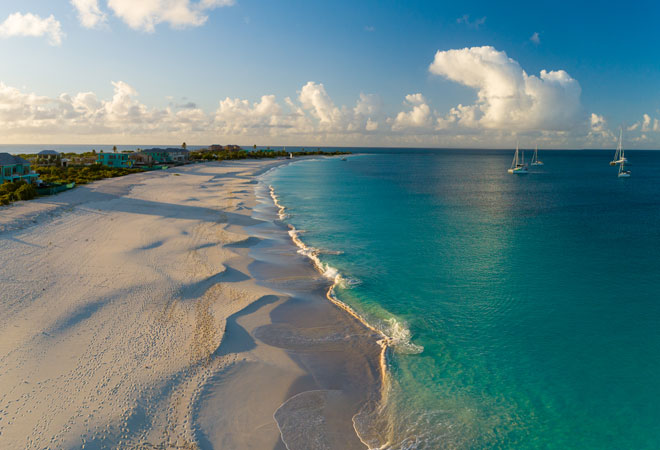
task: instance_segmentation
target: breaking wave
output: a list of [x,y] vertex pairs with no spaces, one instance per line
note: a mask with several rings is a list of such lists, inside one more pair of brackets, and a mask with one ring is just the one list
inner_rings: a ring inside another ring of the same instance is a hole
[[[300,236],[302,232],[298,230],[291,224],[287,224],[289,228],[288,233],[292,240],[298,248],[298,253],[309,258],[317,270],[326,278],[333,282],[327,294],[328,299],[362,322],[366,326],[381,335],[380,341],[384,347],[391,348],[397,352],[409,354],[417,354],[423,352],[423,347],[412,342],[411,337],[411,332],[404,322],[394,317],[390,317],[384,320],[368,320],[348,305],[337,298],[335,291],[336,286],[347,290],[361,283],[358,279],[347,277],[340,273],[338,269],[322,261],[318,255],[325,254],[341,254],[341,252],[321,251],[303,242]],[[269,192],[274,204],[278,209],[278,217],[281,221],[288,217],[286,209],[280,202],[273,187],[269,185]]]

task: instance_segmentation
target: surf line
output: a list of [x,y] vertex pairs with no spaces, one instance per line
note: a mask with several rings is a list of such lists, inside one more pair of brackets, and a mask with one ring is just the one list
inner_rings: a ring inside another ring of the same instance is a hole
[[[382,331],[372,325],[351,307],[337,298],[334,288],[342,283],[342,278],[340,273],[334,268],[322,262],[318,256],[318,250],[308,246],[300,239],[298,230],[292,224],[286,224],[289,228],[288,233],[295,245],[299,248],[299,252],[309,258],[318,272],[333,282],[326,293],[326,298],[333,304],[342,309],[361,323],[368,329],[375,333],[380,337],[375,341],[381,348],[379,361],[381,380],[381,393],[380,404],[383,405],[387,403],[390,382],[388,369],[389,359],[388,355],[390,347],[394,347],[394,340],[388,336]],[[285,207],[280,203],[278,198],[272,185],[270,185],[269,192],[274,204],[278,210],[278,218],[283,221],[287,216]],[[364,442],[356,428],[355,419],[359,412],[353,418],[353,426],[359,440],[369,448],[368,443]]]

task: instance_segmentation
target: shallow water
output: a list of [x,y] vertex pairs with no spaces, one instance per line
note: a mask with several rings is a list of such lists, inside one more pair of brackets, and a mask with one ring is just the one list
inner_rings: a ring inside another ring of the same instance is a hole
[[392,381],[387,402],[375,416],[363,417],[362,433],[377,448],[657,448],[660,444],[660,308],[660,153],[628,151],[633,177],[618,180],[615,169],[608,165],[612,152],[592,151],[539,152],[546,165],[523,177],[507,174],[511,151],[387,150],[347,158],[301,161],[267,173],[263,181],[273,186],[288,216],[284,220],[304,232],[299,236],[306,244],[320,250],[319,259],[339,272],[345,281],[336,288],[336,295],[395,341],[388,365]]

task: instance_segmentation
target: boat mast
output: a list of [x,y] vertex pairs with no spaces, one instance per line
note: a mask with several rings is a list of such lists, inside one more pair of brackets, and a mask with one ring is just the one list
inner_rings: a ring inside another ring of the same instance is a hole
[[532,163],[538,162],[538,145],[537,143],[535,149],[534,154],[532,159]]
[[513,159],[511,168],[516,168],[518,164],[518,154],[519,150],[518,147],[518,141],[517,144]]

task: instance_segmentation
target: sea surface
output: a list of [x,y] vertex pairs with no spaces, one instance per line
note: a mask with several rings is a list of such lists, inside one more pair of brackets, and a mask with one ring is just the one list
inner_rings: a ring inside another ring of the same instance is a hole
[[619,180],[616,167],[607,165],[614,151],[540,151],[544,165],[523,176],[508,174],[512,151],[372,149],[349,157],[299,161],[263,175],[288,213],[284,220],[296,229],[305,244],[316,249],[329,277],[341,274],[335,295],[391,339],[388,363],[389,384],[378,415],[355,424],[374,448],[411,449],[465,448],[660,449],[660,151],[628,151],[633,177]]

